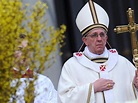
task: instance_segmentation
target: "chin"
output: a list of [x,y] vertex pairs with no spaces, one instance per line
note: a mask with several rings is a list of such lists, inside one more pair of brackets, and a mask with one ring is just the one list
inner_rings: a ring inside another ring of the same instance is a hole
[[99,52],[96,54],[100,55],[104,52]]
[[98,50],[97,49],[97,54],[99,54],[99,55],[103,53],[105,51],[102,49]]

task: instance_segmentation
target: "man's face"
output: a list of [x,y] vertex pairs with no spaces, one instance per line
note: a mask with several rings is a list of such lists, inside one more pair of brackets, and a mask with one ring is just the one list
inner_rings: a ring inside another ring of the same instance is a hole
[[23,52],[23,49],[27,49],[28,41],[29,40],[24,40],[26,39],[22,40],[22,41],[18,47],[18,50],[15,51],[15,57],[17,62],[15,62],[15,67],[12,69],[13,71],[14,78],[15,77],[30,78],[34,77],[33,76],[33,71],[29,69],[28,58],[24,57],[24,55],[26,56],[29,55],[29,51],[24,52],[27,54],[26,55],[24,54],[23,55],[24,50]]
[[96,28],[92,29],[92,30],[88,32],[87,36],[82,38],[83,41],[88,48],[90,52],[94,53],[95,54],[102,54],[104,51],[107,40],[108,36],[107,38],[106,31],[102,28]]
[[21,58],[22,54],[22,50],[27,46],[28,41],[27,40],[23,40],[19,46],[18,45],[18,50],[15,51],[15,57],[17,60],[22,59],[20,61],[21,65],[25,60],[22,58]]
[[[23,41],[19,44],[21,45],[18,45],[18,50],[15,51],[15,59],[16,57],[15,64],[13,70],[12,70],[15,77],[19,77],[18,76],[20,77],[21,75],[25,75],[25,74],[30,77],[31,76],[32,77],[31,73],[32,74],[31,70],[30,72],[25,72],[27,71],[28,63],[27,58],[23,57],[24,53],[23,55],[23,49],[25,49],[26,48],[28,44],[28,40],[24,40],[26,39],[22,40]],[[21,70],[21,69],[25,69],[26,70]],[[24,68],[21,68],[22,67]]]

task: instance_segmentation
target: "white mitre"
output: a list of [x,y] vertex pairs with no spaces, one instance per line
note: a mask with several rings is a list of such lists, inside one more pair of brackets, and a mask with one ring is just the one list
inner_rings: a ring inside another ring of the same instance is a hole
[[104,9],[100,6],[91,0],[88,1],[90,2],[87,2],[84,6],[79,12],[76,18],[76,22],[78,29],[79,29],[83,36],[92,29],[94,28],[101,27],[105,29],[107,31],[109,30],[107,29],[109,24],[109,19],[108,15]]

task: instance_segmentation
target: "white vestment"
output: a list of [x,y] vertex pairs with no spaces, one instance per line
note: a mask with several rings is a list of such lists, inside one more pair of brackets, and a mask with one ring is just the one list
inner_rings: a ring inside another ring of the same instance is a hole
[[[34,93],[36,97],[35,96],[34,103],[57,103],[57,92],[54,87],[51,81],[48,77],[45,76],[40,74],[36,74],[38,78],[35,80],[34,85],[35,85],[35,89]],[[12,95],[11,100],[10,98],[10,103],[15,99],[16,103],[25,103],[24,98],[24,92],[25,92],[24,88],[26,88],[29,82],[29,81],[33,81],[33,78],[22,78],[20,79],[21,83],[21,84],[17,90],[16,95]],[[17,79],[15,80],[13,80],[11,84],[12,87],[15,87],[18,81]],[[31,93],[30,94],[31,96]]]
[[[138,95],[138,93],[132,82],[134,77],[136,68],[134,67],[132,63],[125,58],[119,55],[115,49],[106,50],[108,51],[108,60],[104,63],[96,63],[87,58],[84,54],[84,52],[78,52],[73,54],[73,58],[72,56],[69,60],[67,60],[63,66],[61,74],[59,81],[58,88],[58,103],[114,103],[119,102],[123,103],[127,101],[135,100]],[[113,80],[115,83],[113,89],[102,92],[100,92],[94,93],[94,88],[92,83],[98,79],[101,78],[109,79]]]

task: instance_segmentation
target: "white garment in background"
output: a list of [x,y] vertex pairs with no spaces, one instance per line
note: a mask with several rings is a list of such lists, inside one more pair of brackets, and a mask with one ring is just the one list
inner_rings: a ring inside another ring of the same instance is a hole
[[[43,75],[39,74],[34,74],[39,77],[37,78],[39,79],[35,80],[34,85],[35,83],[35,90],[34,92],[36,97],[35,98],[34,103],[57,103],[57,92],[54,87],[50,79],[47,77]],[[30,80],[31,81],[34,79],[32,78],[22,78],[20,79],[21,83],[21,84],[17,90],[16,95],[16,97],[14,94],[10,100],[10,102],[12,102],[14,98],[16,101],[16,103],[25,103],[24,98],[24,88],[26,88]],[[11,86],[14,87],[15,87],[18,81],[17,79],[13,81],[12,80]],[[31,96],[31,93],[30,94]]]

